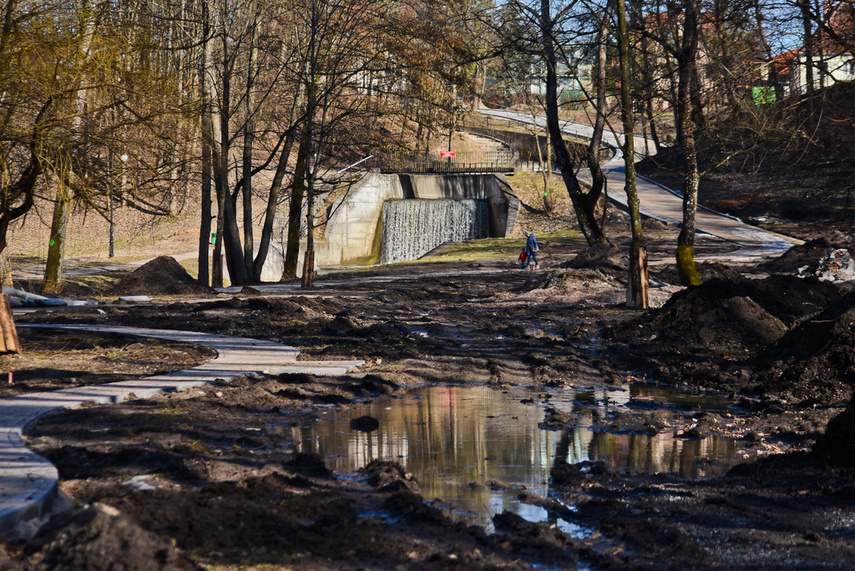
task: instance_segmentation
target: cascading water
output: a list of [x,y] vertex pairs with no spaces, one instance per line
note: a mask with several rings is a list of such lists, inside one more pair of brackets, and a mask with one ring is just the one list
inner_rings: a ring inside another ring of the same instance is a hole
[[444,243],[487,237],[490,235],[488,205],[487,200],[413,199],[401,199],[384,202],[379,263],[384,264],[417,259]]

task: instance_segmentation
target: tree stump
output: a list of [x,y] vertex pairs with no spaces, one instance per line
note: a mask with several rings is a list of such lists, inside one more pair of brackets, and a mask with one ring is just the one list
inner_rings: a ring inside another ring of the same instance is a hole
[[645,309],[649,308],[649,283],[647,261],[647,251],[645,247],[633,244],[630,248],[630,266],[629,268],[630,276],[627,292],[627,306],[633,308]]
[[314,250],[307,250],[305,253],[302,277],[301,287],[306,288],[312,287],[314,278]]

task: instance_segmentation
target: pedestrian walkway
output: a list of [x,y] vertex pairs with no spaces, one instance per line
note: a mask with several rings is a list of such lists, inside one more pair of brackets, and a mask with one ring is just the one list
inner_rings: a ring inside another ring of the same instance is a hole
[[[717,261],[740,262],[755,262],[762,258],[771,258],[781,256],[793,246],[804,243],[801,240],[772,232],[744,223],[737,218],[699,206],[696,212],[696,227],[698,231],[714,236],[733,244],[735,250],[725,253],[716,253],[712,258]],[[670,225],[680,225],[682,221],[682,196],[674,191],[642,177],[637,177],[636,186],[641,206],[642,216],[655,219]],[[607,172],[610,200],[627,210],[627,202],[624,190],[626,180],[623,168],[613,168]],[[704,261],[704,256],[695,256],[696,261]],[[675,240],[674,247],[675,253],[677,245]]]
[[[736,217],[714,211],[699,205],[696,214],[696,230],[733,244],[734,250],[727,253],[718,252],[707,258],[700,255],[695,256],[696,261],[708,260],[736,262],[749,262],[764,258],[781,256],[794,245],[803,244],[801,240],[768,231],[744,223]],[[642,177],[637,177],[636,186],[643,216],[671,225],[680,225],[682,221],[682,197],[678,192]],[[604,165],[607,180],[609,200],[627,210],[627,201],[624,189],[626,181],[624,170],[624,160],[619,143],[624,135],[607,130],[603,135],[603,143],[612,148],[616,155]],[[593,131],[593,126],[565,121],[561,121],[562,133],[588,141]],[[529,114],[500,110],[480,110],[482,114],[522,123],[530,124],[534,121]],[[637,156],[641,157],[655,146],[642,137],[634,136],[634,149]],[[537,125],[545,128],[546,116],[538,116],[536,120]],[[674,247],[675,253],[677,245],[675,240]]]
[[51,513],[58,501],[58,472],[52,464],[23,446],[21,436],[26,425],[45,413],[58,408],[74,408],[88,402],[103,404],[122,402],[131,395],[141,398],[149,398],[163,391],[179,391],[220,379],[226,380],[252,373],[302,373],[320,375],[343,375],[365,363],[361,360],[335,361],[297,361],[299,351],[292,347],[266,341],[186,331],[176,331],[115,326],[32,324],[19,324],[18,328],[37,327],[150,337],[202,345],[217,350],[217,357],[209,362],[190,369],[151,377],[49,392],[31,393],[0,400],[0,537],[7,540],[30,537]]

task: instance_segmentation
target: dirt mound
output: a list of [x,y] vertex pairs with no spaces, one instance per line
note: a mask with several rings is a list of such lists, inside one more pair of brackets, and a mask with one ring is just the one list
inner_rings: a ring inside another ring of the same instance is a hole
[[187,272],[173,257],[161,256],[143,265],[124,278],[109,291],[109,295],[212,295],[217,294],[215,290],[194,280]]
[[606,244],[602,244],[582,249],[575,257],[562,265],[562,267],[579,269],[580,268],[596,268],[614,270],[627,271],[629,266],[628,255],[614,244],[610,243]]
[[35,570],[60,569],[113,569],[129,571],[159,570],[164,571],[197,570],[202,569],[179,552],[169,539],[146,530],[129,517],[112,507],[97,503],[92,507],[56,518],[26,546],[26,568]]
[[855,385],[855,291],[829,304],[826,309],[812,318],[804,321],[790,331],[775,345],[759,356],[755,367],[759,372],[759,380],[763,386],[786,390],[801,400],[809,401],[810,399],[839,400],[848,396],[850,387]]
[[[715,262],[702,262],[695,265],[704,283],[714,279],[721,279],[725,280],[738,279],[742,276],[734,269]],[[680,284],[680,279],[679,272],[676,265],[672,264],[660,269],[651,269],[651,276],[668,284]]]
[[585,268],[577,269],[567,268],[569,269],[560,270],[553,272],[547,277],[539,287],[544,289],[549,288],[558,288],[564,290],[578,290],[581,288],[608,288],[610,289],[622,287],[620,279],[624,275],[618,276],[606,269],[605,272],[597,268]]
[[813,451],[818,458],[831,465],[855,468],[855,407],[851,402],[845,411],[830,421],[824,434],[817,442]]
[[803,244],[794,246],[781,256],[758,266],[763,271],[783,273],[795,273],[801,268],[808,266],[811,274],[818,266],[820,259],[826,256],[829,250],[834,246],[830,240],[826,237],[823,237],[808,241]]
[[619,328],[616,334],[655,340],[657,345],[667,345],[681,352],[691,351],[709,354],[757,352],[780,339],[797,320],[820,311],[833,299],[838,299],[842,295],[840,287],[813,279],[803,279],[793,276],[773,276],[763,280],[750,280],[740,277],[728,280],[714,279],[674,295],[662,308],[646,315],[637,323]]

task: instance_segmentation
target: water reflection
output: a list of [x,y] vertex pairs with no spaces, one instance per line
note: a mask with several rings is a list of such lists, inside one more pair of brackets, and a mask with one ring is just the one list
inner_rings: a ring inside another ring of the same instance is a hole
[[[519,503],[516,496],[525,489],[541,496],[549,494],[549,476],[553,461],[606,460],[611,467],[632,472],[678,471],[686,479],[706,475],[697,461],[733,458],[736,452],[732,439],[678,440],[667,434],[653,436],[597,432],[591,429],[595,418],[616,407],[625,407],[635,400],[662,398],[651,389],[589,389],[549,396],[548,405],[576,415],[578,427],[559,431],[542,430],[537,425],[543,420],[545,396],[520,390],[504,391],[478,386],[423,387],[402,397],[357,405],[346,409],[327,411],[318,422],[294,429],[294,439],[301,443],[302,450],[315,452],[325,457],[328,466],[339,473],[352,473],[377,458],[397,460],[418,479],[422,496],[428,499],[436,498],[454,506],[468,522],[489,526],[490,516],[507,508],[532,521],[546,520],[545,510]],[[367,434],[350,428],[349,420],[366,414],[380,419],[380,430]]]

